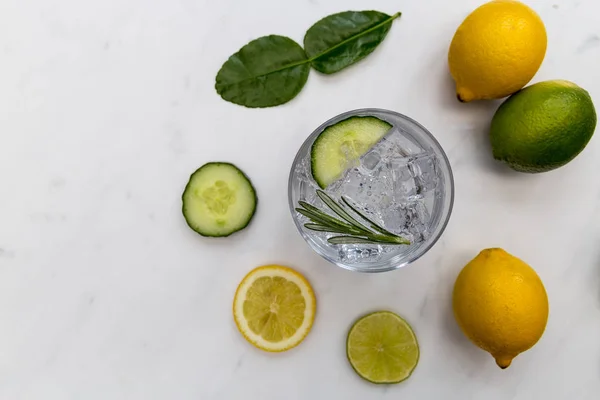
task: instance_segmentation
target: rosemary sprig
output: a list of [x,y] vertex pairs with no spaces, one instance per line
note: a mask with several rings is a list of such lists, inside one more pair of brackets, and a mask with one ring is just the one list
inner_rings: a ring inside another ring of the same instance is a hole
[[[339,219],[332,216],[312,205],[303,201],[298,202],[299,206],[296,211],[308,218],[311,222],[304,225],[307,229],[317,231],[342,234],[342,236],[334,236],[328,239],[328,242],[332,244],[376,244],[407,245],[411,242],[387,230],[367,217],[354,206],[350,202],[346,197],[342,196],[339,204],[322,190],[317,190],[317,195],[325,204],[330,209],[339,217]],[[342,207],[347,206],[350,211],[358,216],[358,220]],[[360,218],[368,223],[368,227],[359,221]]]

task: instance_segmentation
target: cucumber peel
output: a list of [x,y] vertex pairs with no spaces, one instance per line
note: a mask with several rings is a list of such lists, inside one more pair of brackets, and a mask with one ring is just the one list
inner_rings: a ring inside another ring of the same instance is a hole
[[359,158],[370,150],[393,126],[389,123],[373,116],[360,117],[354,116],[336,123],[324,129],[312,145],[311,154],[311,168],[313,177],[319,186],[323,189],[341,177],[345,170],[356,164]]
[[256,210],[257,200],[256,192],[250,180],[241,170],[231,163],[221,162],[212,162],[203,165],[192,174],[182,196],[182,211],[185,219],[190,228],[202,236],[215,237],[225,237],[243,229],[249,224]]

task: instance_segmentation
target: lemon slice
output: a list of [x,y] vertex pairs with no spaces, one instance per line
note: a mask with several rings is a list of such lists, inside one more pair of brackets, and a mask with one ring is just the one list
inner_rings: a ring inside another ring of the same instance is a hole
[[314,293],[309,283],[302,275],[290,268],[276,265],[269,265],[256,268],[245,277],[237,288],[233,305],[233,311],[235,323],[242,334],[250,343],[263,350],[271,352],[279,352],[288,350],[300,344],[309,332],[314,320],[316,304]]
[[350,329],[347,340],[347,357],[354,370],[363,378],[373,383],[398,383],[408,378],[417,365],[419,357],[419,349],[417,339],[409,324],[393,312],[382,311],[370,314],[359,319]]

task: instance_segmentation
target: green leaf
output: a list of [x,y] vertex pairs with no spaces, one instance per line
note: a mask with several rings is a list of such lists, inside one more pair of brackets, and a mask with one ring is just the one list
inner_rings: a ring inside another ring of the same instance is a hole
[[[339,220],[320,210],[316,207],[304,201],[297,202],[303,208],[294,208],[297,212],[310,219],[311,222],[304,224],[305,228],[315,231],[344,234],[347,236],[336,236],[328,239],[329,243],[334,244],[356,244],[367,243],[390,244],[396,245],[401,244],[409,245],[410,241],[386,230],[368,218],[352,205],[349,200],[342,196],[339,205],[326,193],[321,190],[316,191],[319,198],[333,211],[341,218],[347,222]],[[371,231],[344,210],[344,206],[348,207],[358,216],[369,223],[376,232]]]
[[331,233],[335,233],[348,234],[347,230],[330,226],[325,226],[320,224],[308,223],[303,225],[307,228],[307,229],[315,231]]
[[319,198],[334,212],[340,217],[346,221],[355,228],[364,232],[369,233],[370,231],[364,227],[362,224],[349,214],[341,207],[328,195],[322,190],[317,190],[316,192]]
[[354,236],[335,236],[328,239],[327,239],[329,243],[338,245],[345,244],[379,244],[378,242],[370,240],[365,238]]
[[341,244],[388,244],[392,245],[397,243],[381,241],[364,237],[354,236],[334,236],[328,239],[327,239],[329,243],[338,245]]
[[410,242],[405,240],[397,240],[394,238],[377,238],[370,236],[365,237],[355,236],[334,236],[327,239],[329,243],[334,244],[375,244],[398,245],[403,245],[410,244]]
[[283,36],[271,35],[259,38],[250,42],[229,58],[223,65],[217,75],[215,88],[224,100],[251,108],[276,106],[288,102],[298,94],[306,83],[310,69],[306,55],[301,46],[292,40]]
[[350,225],[346,224],[342,221],[337,220],[322,212],[315,213],[311,211],[300,208],[296,208],[296,211],[301,214],[308,218],[314,222],[322,225],[335,227],[337,229],[343,229],[351,233],[355,231],[354,227]]
[[304,47],[313,67],[322,73],[329,74],[336,72],[355,63],[370,54],[383,41],[391,27],[393,20],[399,17],[401,13],[397,13],[392,16],[376,11],[346,11],[326,17],[314,24],[307,32],[304,38]]
[[357,208],[353,206],[350,202],[345,196],[341,196],[342,202],[354,212],[370,224],[371,228],[383,235],[392,236],[398,236],[393,233],[387,230],[367,217],[366,215],[360,212]]

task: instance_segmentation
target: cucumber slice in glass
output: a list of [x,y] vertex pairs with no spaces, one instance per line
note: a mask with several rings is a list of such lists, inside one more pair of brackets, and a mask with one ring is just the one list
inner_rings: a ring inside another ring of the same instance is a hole
[[349,168],[391,129],[392,125],[378,118],[370,116],[363,117],[355,116],[339,122],[324,129],[312,145],[311,154],[311,167],[313,177],[319,186],[324,189],[330,184],[340,178],[345,170]]
[[216,237],[225,237],[243,229],[249,224],[256,210],[257,200],[256,192],[250,180],[241,170],[231,163],[221,162],[212,162],[204,165],[192,174],[182,196],[183,205],[182,211],[188,225],[196,232],[203,236]]

